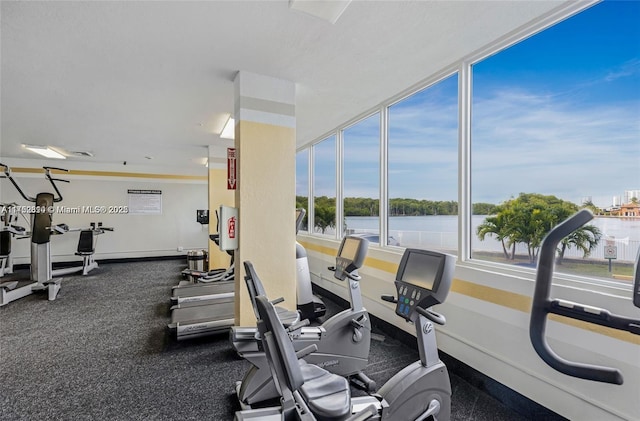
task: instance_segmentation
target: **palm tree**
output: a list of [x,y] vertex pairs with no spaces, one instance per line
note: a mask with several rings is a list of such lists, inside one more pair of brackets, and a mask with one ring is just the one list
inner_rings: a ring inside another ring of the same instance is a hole
[[556,261],[556,264],[561,265],[563,260],[566,249],[575,246],[577,249],[582,251],[585,258],[590,254],[599,242],[602,236],[600,229],[593,225],[586,225],[575,231],[561,241]]
[[[512,260],[515,256],[515,242],[510,241],[511,232],[505,214],[499,212],[498,215],[487,217],[484,222],[477,227],[476,233],[479,239],[483,242],[487,235],[491,236],[495,236],[497,240],[501,242],[505,259]],[[509,254],[508,247],[512,248],[511,257]]]

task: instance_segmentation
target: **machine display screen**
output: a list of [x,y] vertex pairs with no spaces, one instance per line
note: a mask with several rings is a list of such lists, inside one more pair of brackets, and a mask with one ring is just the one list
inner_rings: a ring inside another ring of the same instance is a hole
[[356,259],[359,248],[361,243],[358,239],[350,238],[346,238],[343,245],[342,249],[340,251],[340,257],[347,259],[352,261]]
[[402,273],[400,281],[418,286],[433,292],[436,285],[442,266],[444,260],[444,256],[415,252],[411,252],[408,257],[404,270]]

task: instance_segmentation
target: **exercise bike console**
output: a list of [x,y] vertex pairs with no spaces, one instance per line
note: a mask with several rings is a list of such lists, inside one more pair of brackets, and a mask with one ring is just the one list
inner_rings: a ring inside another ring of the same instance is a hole
[[455,261],[453,256],[428,250],[412,249],[407,249],[400,263],[395,282],[398,298],[396,308],[396,314],[408,321],[414,321],[419,313],[439,324],[444,324],[444,317],[426,309],[432,306],[444,302],[449,292]]
[[336,263],[334,275],[335,279],[344,280],[347,278],[354,280],[360,280],[360,278],[355,271],[363,265],[369,243],[367,239],[347,236],[343,241],[338,252],[336,259]]

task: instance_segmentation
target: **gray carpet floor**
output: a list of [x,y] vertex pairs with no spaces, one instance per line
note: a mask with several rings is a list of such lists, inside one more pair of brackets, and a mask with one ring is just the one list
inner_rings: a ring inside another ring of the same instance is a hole
[[[0,420],[230,420],[239,407],[233,393],[235,381],[241,379],[250,364],[238,358],[232,350],[226,334],[182,342],[173,342],[166,331],[168,321],[170,288],[179,282],[184,262],[172,260],[137,263],[104,264],[87,276],[69,276],[64,278],[58,298],[49,303],[44,295],[31,295],[0,308]],[[452,374],[452,418],[456,420],[527,420]],[[373,341],[367,374],[380,385],[403,367],[417,359],[417,350],[390,338]],[[327,300],[330,314],[340,310],[338,305]],[[28,277],[28,271],[14,273],[13,278]]]

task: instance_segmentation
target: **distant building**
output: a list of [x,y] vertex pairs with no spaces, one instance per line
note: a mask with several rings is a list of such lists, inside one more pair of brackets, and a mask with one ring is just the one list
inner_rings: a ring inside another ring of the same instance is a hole
[[622,204],[621,197],[619,196],[613,196],[612,201],[612,207],[614,208],[618,208]]
[[638,199],[639,202],[640,200],[640,190],[625,190],[624,195],[624,204],[627,204],[631,203],[633,197],[634,198]]
[[638,203],[628,203],[621,206],[619,212],[618,211],[618,216],[629,217],[640,217],[640,204]]

